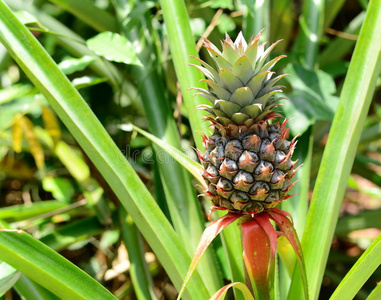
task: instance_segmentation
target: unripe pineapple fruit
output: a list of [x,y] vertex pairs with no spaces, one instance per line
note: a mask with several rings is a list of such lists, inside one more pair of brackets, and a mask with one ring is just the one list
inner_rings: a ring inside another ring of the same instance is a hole
[[211,122],[214,133],[209,137],[204,137],[205,153],[198,152],[200,159],[204,166],[204,177],[208,184],[205,195],[211,197],[214,205],[234,212],[247,213],[257,213],[276,206],[283,200],[289,197],[288,192],[293,185],[290,181],[294,174],[296,162],[291,160],[292,155],[296,142],[286,140],[286,121],[281,124],[274,120],[281,116],[274,110],[280,98],[273,97],[275,93],[282,91],[281,86],[275,85],[284,75],[273,78],[272,68],[283,56],[277,57],[267,62],[268,56],[277,43],[265,49],[265,44],[259,44],[261,33],[247,43],[240,32],[234,43],[227,34],[222,43],[222,52],[209,41],[205,40],[205,46],[215,64],[215,69],[200,59],[202,66],[196,66],[207,78],[208,90],[202,89],[197,89],[201,95],[210,101],[213,105],[199,105],[199,109],[205,110],[211,114],[207,119]]

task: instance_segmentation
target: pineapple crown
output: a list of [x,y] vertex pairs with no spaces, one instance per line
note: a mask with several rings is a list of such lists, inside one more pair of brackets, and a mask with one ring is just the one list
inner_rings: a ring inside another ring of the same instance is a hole
[[193,88],[199,91],[198,94],[209,100],[213,105],[200,105],[196,108],[206,110],[211,114],[208,120],[212,122],[213,126],[222,130],[223,128],[232,124],[239,126],[244,126],[250,128],[254,124],[268,120],[279,115],[274,110],[281,98],[274,97],[274,94],[282,91],[282,86],[275,85],[279,80],[288,75],[285,74],[272,78],[274,72],[270,71],[273,67],[284,55],[279,56],[267,62],[266,61],[269,55],[274,48],[280,41],[274,43],[265,50],[266,43],[259,44],[262,31],[246,43],[241,31],[234,43],[228,34],[222,42],[222,52],[213,44],[205,38],[204,45],[211,57],[216,67],[214,68],[199,58],[193,57],[201,63],[201,66],[192,64],[205,74],[207,78],[202,80],[208,85],[208,90],[199,88]]

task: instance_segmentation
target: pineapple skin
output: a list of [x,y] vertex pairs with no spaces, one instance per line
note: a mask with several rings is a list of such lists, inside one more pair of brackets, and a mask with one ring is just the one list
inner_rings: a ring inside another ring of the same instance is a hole
[[247,43],[240,32],[234,43],[227,34],[222,43],[222,52],[209,41],[205,39],[205,47],[216,65],[215,69],[200,59],[202,66],[195,66],[205,74],[208,90],[198,89],[200,95],[208,99],[213,105],[201,105],[197,108],[205,110],[211,114],[206,119],[210,121],[214,133],[208,138],[204,136],[205,153],[197,151],[200,160],[204,167],[204,177],[208,186],[204,195],[210,197],[216,207],[227,209],[233,212],[250,214],[258,213],[276,206],[281,202],[289,197],[288,193],[294,184],[290,180],[294,176],[296,161],[290,160],[296,144],[295,138],[291,141],[287,140],[286,120],[281,124],[273,120],[281,116],[274,110],[278,104],[279,98],[273,97],[275,93],[282,91],[281,86],[276,86],[275,82],[288,75],[283,75],[273,78],[271,69],[282,56],[277,57],[266,63],[266,59],[277,43],[273,44],[265,50],[265,44],[258,45],[261,33]]

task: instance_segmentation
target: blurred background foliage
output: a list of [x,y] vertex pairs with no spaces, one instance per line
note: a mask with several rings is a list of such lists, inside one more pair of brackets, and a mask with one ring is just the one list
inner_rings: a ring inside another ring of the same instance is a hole
[[[151,141],[134,130],[130,123],[153,133],[195,159],[193,134],[199,138],[197,133],[192,132],[174,69],[160,3],[153,1],[88,0],[84,1],[56,0],[11,0],[5,1],[41,43],[78,90],[120,149],[120,160],[128,159],[174,226],[181,232],[181,222],[172,219],[174,207],[168,197],[177,197],[176,193],[168,196],[168,185],[174,184],[170,177],[177,176],[186,182],[177,192],[196,199],[196,191],[192,186],[189,175],[179,166],[165,170],[160,165],[176,165],[168,155],[152,145]],[[33,85],[4,48],[0,46],[0,221],[4,227],[24,229],[73,262],[99,281],[120,299],[142,299],[133,283],[136,279],[128,256],[136,244],[125,245],[129,237],[123,224],[132,222],[103,178],[40,93]],[[264,37],[271,43],[283,38],[273,55],[288,54],[280,63],[277,70],[293,75],[284,79],[285,93],[291,100],[283,109],[287,117],[295,117],[290,123],[290,135],[303,134],[313,126],[313,150],[310,173],[310,192],[314,184],[327,137],[356,39],[360,29],[367,4],[367,0],[327,1],[321,36],[312,68],[300,55],[304,46],[299,42],[304,20],[300,18],[303,8],[301,1],[291,0],[265,1],[263,20],[258,20],[253,0],[185,0],[195,42],[199,51],[203,36],[216,43],[227,33],[234,37],[243,29],[246,37],[253,35],[265,25]],[[381,231],[381,101],[380,76],[362,135],[342,207],[322,287],[321,299],[326,299],[357,259]],[[174,299],[176,291],[150,247],[138,237],[140,256],[144,258],[153,279],[153,293],[160,299]],[[365,299],[381,275],[379,268],[356,298]],[[214,246],[225,281],[228,277],[220,240]],[[5,299],[18,299],[17,287],[6,294]],[[194,201],[194,214],[200,214],[199,201]],[[201,49],[200,56],[208,61],[205,51]],[[127,217],[127,223],[119,222]]]

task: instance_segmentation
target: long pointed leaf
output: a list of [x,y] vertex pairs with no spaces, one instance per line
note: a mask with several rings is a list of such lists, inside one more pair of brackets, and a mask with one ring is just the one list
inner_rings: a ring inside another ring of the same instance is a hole
[[306,272],[304,260],[302,250],[301,244],[299,240],[295,229],[291,220],[287,217],[291,217],[288,213],[283,211],[279,209],[273,208],[269,213],[272,218],[276,223],[289,241],[294,249],[300,267],[303,286],[304,294],[305,299],[309,299],[308,294],[308,288]]
[[57,300],[61,299],[52,293],[24,275],[22,275],[15,285],[14,288],[20,296],[24,298],[24,299],[33,300]]
[[[179,288],[186,273],[189,259],[187,254],[175,232],[143,183],[112,140],[80,95],[72,86],[69,81],[58,68],[55,63],[30,32],[21,24],[4,3],[0,1],[0,40],[6,47],[9,52],[36,86],[48,100],[55,111],[99,170],[126,209],[130,213],[138,227],[162,263],[174,284]],[[194,276],[194,283],[189,288],[188,298],[191,294],[196,298],[207,298],[208,294],[204,284],[198,276]],[[125,195],[129,195],[132,201],[127,201]]]
[[[305,233],[303,237],[303,248],[307,270],[310,295],[311,299],[317,299],[320,290],[327,259],[346,186],[367,113],[371,102],[375,84],[381,68],[381,57],[380,53],[381,45],[381,2],[377,0],[370,0],[367,12],[342,90],[339,105],[332,124],[317,178],[305,229]],[[295,282],[291,287],[291,292],[293,299],[301,299],[301,288]],[[294,277],[300,274],[297,267]]]
[[0,297],[6,293],[18,280],[20,277],[21,273],[9,265],[4,262],[0,262]]
[[353,299],[356,295],[356,294],[365,283],[372,274],[381,264],[381,233],[372,243],[356,262],[344,278],[331,296],[330,300]]
[[221,231],[230,224],[242,216],[238,214],[229,213],[224,216],[210,223],[206,228],[202,236],[201,236],[199,244],[194,255],[190,266],[182,287],[177,298],[180,299],[186,287],[203,255],[210,244]]
[[63,299],[117,299],[99,283],[66,259],[45,245],[28,234],[20,230],[0,230],[0,259],[6,262],[24,274]]
[[[202,110],[194,110],[199,104],[207,104],[207,100],[200,96],[194,96],[194,92],[189,90],[190,87],[206,88],[206,84],[199,81],[204,78],[201,73],[195,68],[188,66],[196,62],[190,56],[198,57],[198,56],[192,33],[188,14],[184,0],[160,0],[161,5],[168,35],[168,41],[173,59],[175,69],[189,117],[196,145],[198,149],[203,149],[202,139],[200,133],[209,134],[209,123],[201,121],[205,114]],[[240,281],[244,276],[242,260],[239,260],[242,252],[240,248],[228,243],[230,240],[239,241],[240,239],[238,228],[229,227],[222,234],[225,249],[227,254],[232,275],[234,281]]]
[[202,166],[190,158],[185,154],[176,148],[158,138],[151,134],[141,129],[134,125],[132,126],[135,130],[149,139],[169,154],[174,159],[178,162],[187,170],[192,174],[195,179],[197,179],[200,184],[206,187],[205,181],[201,174],[203,170]]

